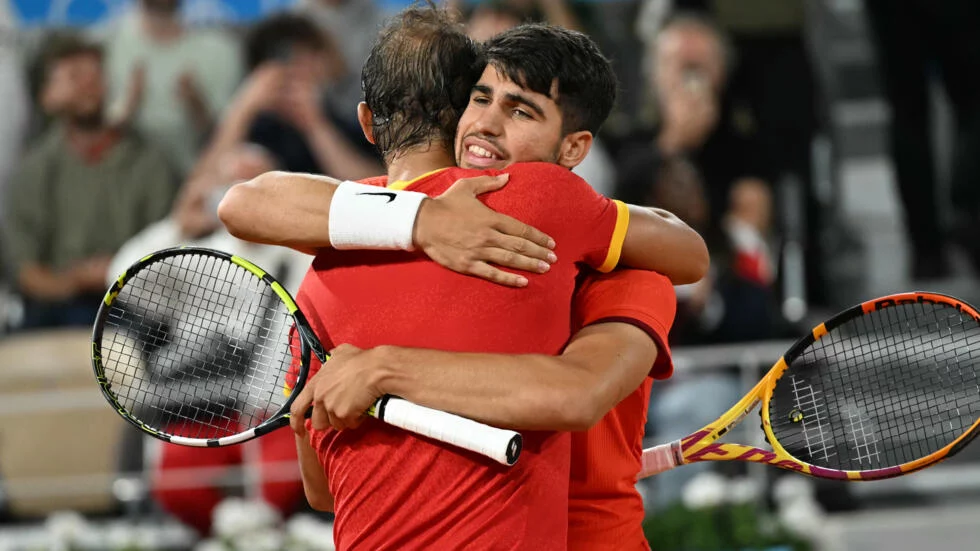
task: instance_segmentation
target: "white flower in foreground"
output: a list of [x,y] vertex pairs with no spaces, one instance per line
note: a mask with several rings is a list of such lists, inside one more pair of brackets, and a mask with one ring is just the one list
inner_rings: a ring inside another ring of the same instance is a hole
[[213,533],[221,538],[230,539],[237,538],[244,534],[265,530],[276,526],[280,521],[279,513],[271,506],[263,501],[250,501],[238,498],[230,498],[221,502],[215,509],[213,513]]
[[76,512],[72,511],[62,511],[53,513],[46,519],[45,526],[47,531],[53,542],[68,544],[76,543],[85,538],[90,530],[87,522],[83,516]]
[[133,545],[135,539],[135,535],[132,528],[122,523],[113,523],[106,527],[104,534],[104,540],[107,548],[112,549],[124,549]]
[[322,521],[312,515],[300,514],[292,517],[286,524],[286,531],[290,539],[303,547],[318,551],[335,551],[333,536],[333,523]]
[[237,551],[281,551],[285,546],[285,537],[283,533],[277,530],[269,529],[262,529],[247,534],[243,534],[233,539],[234,547]]
[[194,547],[194,551],[227,551],[227,547],[221,542],[212,538],[207,540],[202,540]]
[[729,484],[728,489],[728,498],[731,504],[742,504],[751,503],[757,500],[762,492],[761,486],[756,479],[749,477],[741,477],[733,479]]
[[773,498],[779,507],[783,507],[800,500],[814,501],[816,492],[814,484],[811,480],[802,475],[792,474],[779,477],[773,485]]
[[692,510],[719,506],[724,502],[727,491],[727,482],[725,477],[710,471],[699,474],[685,485],[682,492],[682,500],[685,507]]
[[825,513],[816,501],[810,498],[796,499],[784,507],[780,507],[778,511],[779,520],[786,529],[800,537],[813,541],[822,535],[826,519]]

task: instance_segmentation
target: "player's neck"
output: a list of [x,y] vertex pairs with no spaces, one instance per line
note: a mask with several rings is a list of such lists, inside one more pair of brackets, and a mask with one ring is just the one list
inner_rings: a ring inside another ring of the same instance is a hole
[[452,151],[440,146],[426,145],[397,156],[389,162],[387,174],[389,182],[404,181],[410,181],[432,171],[455,166],[455,161]]

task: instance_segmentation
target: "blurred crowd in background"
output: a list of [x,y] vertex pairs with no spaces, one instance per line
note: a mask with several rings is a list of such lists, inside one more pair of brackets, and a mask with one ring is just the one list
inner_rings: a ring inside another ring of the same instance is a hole
[[[215,205],[229,186],[270,170],[322,173],[351,181],[385,172],[379,158],[361,133],[354,114],[360,95],[360,70],[381,24],[400,4],[367,0],[299,0],[270,2],[257,19],[217,22],[204,17],[207,1],[133,0],[108,3],[112,16],[91,25],[38,27],[21,24],[31,2],[0,2],[0,259],[0,334],[14,336],[53,328],[90,326],[108,282],[131,262],[151,251],[180,244],[203,244],[240,253],[277,274],[294,291],[311,258],[239,243],[222,231]],[[827,106],[807,33],[807,0],[498,0],[475,2],[450,0],[473,39],[482,40],[525,21],[542,21],[584,31],[597,40],[618,71],[622,97],[578,173],[603,194],[629,202],[669,209],[703,234],[712,252],[712,273],[700,283],[678,288],[678,317],[670,338],[674,347],[796,337],[811,313],[840,309],[828,272],[828,236],[840,231],[833,203],[819,188],[813,141],[826,130]],[[978,224],[980,141],[980,17],[974,0],[864,0],[885,98],[893,112],[892,152],[910,245],[909,277],[921,282],[950,274],[947,240],[980,265],[980,242],[971,237]],[[710,420],[743,392],[734,369],[680,380],[653,390],[649,436],[658,440],[679,436]],[[944,223],[930,136],[928,82],[940,74],[956,119],[950,190],[955,217]],[[204,534],[209,530],[209,513],[189,510],[180,500],[171,510]],[[664,477],[649,502],[662,505],[678,499],[680,486]],[[291,492],[275,504],[285,512],[302,507],[302,492]],[[207,510],[217,499],[198,493],[190,500]],[[167,509],[174,497],[161,490],[155,504]],[[706,401],[721,405],[704,412],[695,406]]]

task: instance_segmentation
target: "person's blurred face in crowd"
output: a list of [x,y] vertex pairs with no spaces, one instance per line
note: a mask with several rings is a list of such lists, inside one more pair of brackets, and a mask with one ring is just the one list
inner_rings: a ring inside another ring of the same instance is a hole
[[699,173],[691,162],[682,157],[672,157],[665,160],[656,172],[645,203],[670,211],[696,230],[703,231],[709,223],[710,212],[707,199]]
[[276,161],[266,149],[258,145],[246,143],[237,147],[223,155],[219,164],[220,180],[235,183],[250,180],[270,171],[276,170],[277,166]]
[[75,125],[83,127],[97,127],[102,123],[103,107],[106,92],[101,58],[97,53],[85,52],[76,54],[54,61],[48,69],[41,95],[41,106],[47,114],[66,118]]
[[761,233],[766,233],[769,228],[772,215],[772,196],[770,188],[763,180],[756,178],[742,178],[733,185],[729,195],[729,215],[750,225]]
[[725,82],[726,66],[724,47],[719,36],[708,25],[693,21],[681,20],[669,25],[660,32],[655,43],[652,59],[653,67],[651,84],[658,96],[683,90],[693,93],[703,93],[708,92],[716,96],[720,94]]
[[141,4],[144,11],[153,15],[170,17],[178,13],[182,3],[182,0],[141,0]]
[[283,47],[282,51],[277,61],[283,63],[289,73],[303,79],[320,84],[326,82],[333,73],[332,59],[328,51],[301,44],[293,43]]
[[491,7],[477,7],[470,17],[467,23],[467,33],[475,42],[483,42],[507,30],[519,25],[521,21],[515,14],[505,11],[495,9]]

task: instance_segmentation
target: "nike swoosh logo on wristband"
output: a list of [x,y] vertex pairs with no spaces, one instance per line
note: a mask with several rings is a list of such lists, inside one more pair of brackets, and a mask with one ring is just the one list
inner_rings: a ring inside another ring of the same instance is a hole
[[387,203],[393,202],[396,198],[396,194],[392,192],[361,192],[356,195],[363,195],[384,196],[388,198]]

